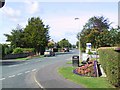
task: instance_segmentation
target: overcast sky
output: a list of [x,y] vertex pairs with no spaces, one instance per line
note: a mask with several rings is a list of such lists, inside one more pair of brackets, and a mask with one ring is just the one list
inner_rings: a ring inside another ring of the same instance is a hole
[[[118,23],[118,4],[117,0],[109,0],[109,2],[106,0],[106,2],[100,1],[101,0],[96,0],[96,2],[93,2],[93,0],[86,0],[86,2],[79,2],[76,0],[73,1],[75,2],[68,2],[68,0],[64,0],[64,2],[61,0],[61,2],[54,2],[54,0],[49,0],[49,2],[46,0],[43,3],[43,0],[19,0],[15,2],[15,0],[6,0],[6,3],[4,7],[0,9],[0,23],[1,27],[0,32],[0,43],[6,42],[5,41],[6,39],[4,35],[2,35],[6,33],[10,34],[11,30],[15,28],[16,28],[17,24],[19,24],[23,27],[25,27],[27,24],[28,18],[35,17],[40,17],[43,21],[45,25],[49,25],[50,27],[50,31],[49,31],[51,38],[52,39],[56,42],[64,38],[68,39],[72,44],[75,44],[77,40],[76,36],[78,32],[80,32],[83,26],[88,20],[90,18],[94,16],[104,16],[104,17],[109,19],[110,22],[113,22],[112,27],[117,27]],[[76,20],[75,19],[76,17],[80,19]],[[80,0],[82,1],[84,0]],[[90,2],[87,2],[88,1]],[[100,2],[97,2],[98,1]]]

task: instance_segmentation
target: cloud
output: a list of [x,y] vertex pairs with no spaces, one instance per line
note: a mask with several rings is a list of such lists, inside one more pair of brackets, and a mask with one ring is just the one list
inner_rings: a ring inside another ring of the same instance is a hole
[[25,0],[24,2],[26,5],[26,9],[28,13],[33,14],[37,13],[39,9],[39,2],[38,2],[35,0]]
[[21,13],[20,10],[14,9],[10,7],[4,7],[2,10],[2,12],[6,15],[10,17],[16,17],[20,16]]
[[18,21],[18,17],[21,15],[21,11],[16,9],[14,9],[10,7],[7,6],[3,8],[2,7],[1,11],[3,15],[4,16],[5,16],[11,20],[17,22]]

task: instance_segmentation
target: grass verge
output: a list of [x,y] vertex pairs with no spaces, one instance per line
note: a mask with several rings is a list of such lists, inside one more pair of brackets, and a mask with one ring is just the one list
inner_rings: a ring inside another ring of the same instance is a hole
[[76,83],[81,85],[82,86],[86,88],[115,88],[115,87],[108,83],[107,78],[103,77],[86,77],[77,75],[72,72],[74,68],[72,67],[62,67],[58,69],[59,74],[61,74],[64,78],[72,81]]

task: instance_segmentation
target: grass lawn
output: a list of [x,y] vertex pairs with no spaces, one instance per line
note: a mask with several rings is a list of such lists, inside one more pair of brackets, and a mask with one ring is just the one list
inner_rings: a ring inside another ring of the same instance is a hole
[[[72,64],[72,60],[67,62],[65,63],[67,64]],[[81,61],[83,60],[79,60],[79,63],[83,62]]]
[[84,87],[87,88],[114,88],[111,84],[110,85],[105,77],[86,77],[77,75],[72,72],[74,68],[72,67],[62,67],[58,69],[59,74],[63,76],[64,78],[72,81],[79,84]]

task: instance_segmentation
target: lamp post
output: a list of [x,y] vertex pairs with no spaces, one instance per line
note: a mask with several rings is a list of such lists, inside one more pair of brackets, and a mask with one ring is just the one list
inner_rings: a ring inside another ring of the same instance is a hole
[[[81,55],[80,44],[80,32],[79,34],[79,60],[81,60]],[[79,18],[75,18],[75,20],[79,20]]]

